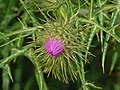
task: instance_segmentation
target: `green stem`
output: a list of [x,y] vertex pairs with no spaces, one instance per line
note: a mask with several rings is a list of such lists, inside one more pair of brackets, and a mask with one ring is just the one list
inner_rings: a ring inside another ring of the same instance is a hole
[[[103,53],[103,47],[102,49],[103,45],[103,39],[104,35],[103,37],[103,32],[104,31],[100,30],[100,38],[101,46],[101,50]],[[103,13],[104,12],[100,11],[99,16],[100,25],[103,26]],[[99,6],[101,9],[102,5],[102,4],[101,0],[98,0]]]
[[91,20],[93,16],[93,0],[91,0],[90,5],[89,18]]
[[86,58],[87,59],[88,52],[91,44],[94,36],[95,36],[96,32],[97,29],[95,25],[94,26],[94,27],[91,33],[90,32],[90,37],[89,37],[87,45]]
[[[106,36],[104,43],[102,57],[102,62],[103,74],[104,72],[104,67],[106,55],[108,47],[108,42],[111,36],[111,35],[107,33]],[[114,12],[113,13],[111,19],[111,20],[110,23],[111,21],[109,28],[110,26],[110,28],[114,26],[115,21],[119,12],[119,8],[116,8],[118,9]],[[111,28],[109,32],[113,31],[112,30]]]

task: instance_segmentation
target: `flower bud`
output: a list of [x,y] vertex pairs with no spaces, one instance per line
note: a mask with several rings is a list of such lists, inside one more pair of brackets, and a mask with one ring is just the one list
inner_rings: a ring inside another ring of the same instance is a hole
[[61,55],[61,53],[64,49],[64,45],[62,41],[55,38],[51,38],[47,41],[46,46],[46,50],[50,55],[54,56],[58,56],[60,53]]

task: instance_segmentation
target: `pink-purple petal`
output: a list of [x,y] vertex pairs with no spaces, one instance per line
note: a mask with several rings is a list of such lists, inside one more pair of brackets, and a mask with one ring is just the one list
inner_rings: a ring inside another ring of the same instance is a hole
[[51,38],[47,41],[46,46],[46,50],[50,55],[55,56],[59,55],[64,49],[64,45],[61,41],[54,38],[54,39]]
[[55,56],[59,55],[64,49],[62,47],[57,50],[52,52],[52,55]]
[[51,42],[52,44],[52,39],[50,38],[46,44],[46,49],[48,53],[51,53],[52,51],[52,46]]

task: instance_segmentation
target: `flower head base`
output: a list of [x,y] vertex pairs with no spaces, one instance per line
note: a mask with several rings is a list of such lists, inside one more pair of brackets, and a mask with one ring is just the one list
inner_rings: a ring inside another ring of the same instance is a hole
[[58,56],[60,54],[62,54],[60,53],[64,50],[64,46],[63,42],[55,38],[53,38],[55,39],[51,38],[47,41],[46,46],[46,50],[50,55],[54,56]]

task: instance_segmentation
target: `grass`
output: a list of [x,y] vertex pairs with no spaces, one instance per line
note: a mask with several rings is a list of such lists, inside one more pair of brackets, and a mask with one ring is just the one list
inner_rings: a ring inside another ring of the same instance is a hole
[[[99,89],[106,90],[120,90],[120,60],[119,62],[120,56],[119,57],[120,49],[120,0],[12,0],[8,1],[6,0],[1,0],[0,3],[0,69],[0,90],[62,90],[60,89],[67,90],[95,90]],[[54,38],[58,38],[64,42],[65,48],[63,52],[57,57],[53,57],[46,52],[45,48],[45,44],[50,37]]]

